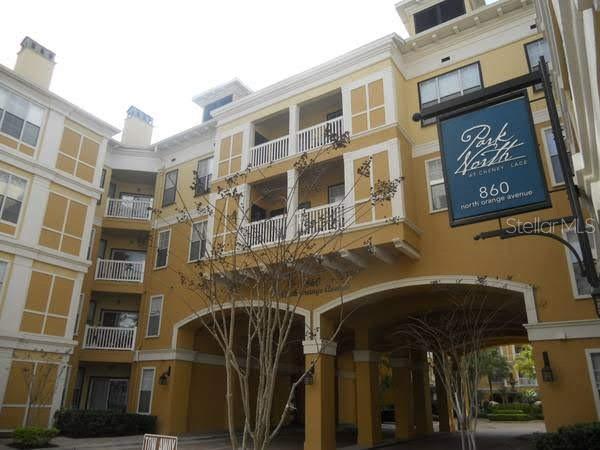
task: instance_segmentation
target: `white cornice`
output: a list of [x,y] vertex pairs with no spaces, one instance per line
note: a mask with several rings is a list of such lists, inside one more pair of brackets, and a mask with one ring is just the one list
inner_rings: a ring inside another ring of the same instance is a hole
[[541,322],[534,324],[524,324],[530,341],[553,340],[583,339],[588,338],[600,338],[600,319],[589,319],[587,320],[578,320],[554,322]]
[[99,134],[108,138],[118,133],[119,129],[98,118],[79,107],[69,102],[65,99],[27,80],[6,66],[0,65],[0,75],[3,81],[7,82],[10,87],[18,92],[31,98],[37,102],[64,115],[70,119],[81,124],[87,128]]
[[78,272],[87,272],[91,265],[90,261],[63,253],[37,245],[34,246],[5,235],[0,235],[0,251],[17,255],[34,260],[61,267]]
[[0,330],[0,348],[7,349],[23,350],[70,354],[77,343],[77,341],[63,338],[43,335],[38,335],[27,333],[20,333],[16,334],[8,332],[4,330]]

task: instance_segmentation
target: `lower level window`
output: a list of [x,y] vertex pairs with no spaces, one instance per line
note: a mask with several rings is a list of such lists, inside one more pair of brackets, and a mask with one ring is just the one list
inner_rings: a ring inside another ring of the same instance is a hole
[[141,376],[140,389],[138,405],[138,413],[143,414],[150,414],[151,410],[151,404],[155,373],[155,368],[143,368]]
[[588,361],[591,379],[592,384],[594,392],[593,392],[595,399],[597,407],[597,413],[600,418],[600,349],[594,349],[593,351],[587,350],[589,359]]
[[426,161],[427,178],[431,210],[432,212],[446,210],[447,208],[447,201],[443,175],[441,160],[440,158]]
[[88,399],[88,409],[97,410],[105,410],[125,412],[127,408],[127,401],[128,379],[116,379],[97,377],[90,378],[90,391]]
[[10,223],[17,224],[25,192],[27,182],[26,180],[6,172],[0,171],[0,219]]
[[[580,266],[575,256],[568,250],[568,254],[570,265],[570,269],[572,277],[574,293],[576,297],[589,297],[591,294],[591,287],[586,278],[583,274]],[[569,230],[566,234],[567,240],[576,250],[581,255],[581,251],[578,238],[575,231]],[[594,236],[592,233],[588,233],[594,258],[596,258]]]

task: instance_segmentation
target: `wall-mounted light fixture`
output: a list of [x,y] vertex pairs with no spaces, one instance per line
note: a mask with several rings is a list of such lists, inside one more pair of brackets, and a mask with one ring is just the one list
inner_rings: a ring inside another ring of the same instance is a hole
[[551,369],[548,353],[547,351],[542,352],[544,365],[542,369],[542,377],[543,381],[547,382],[551,382],[555,381],[555,380],[552,368]]
[[312,367],[306,372],[304,379],[304,384],[307,385],[312,385],[314,381],[314,366],[310,366]]
[[169,366],[167,370],[159,377],[159,384],[162,385],[167,385],[171,374],[171,366]]

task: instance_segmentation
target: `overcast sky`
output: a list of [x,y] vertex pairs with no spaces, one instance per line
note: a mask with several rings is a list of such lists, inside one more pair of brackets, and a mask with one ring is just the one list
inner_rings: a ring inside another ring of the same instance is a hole
[[55,0],[30,0],[26,2],[9,2],[2,7],[5,20],[0,28],[0,63],[13,68],[21,39],[28,35],[57,54],[51,90],[106,121],[120,128],[128,106],[133,104],[154,117],[155,128],[153,142],[200,123],[202,110],[190,101],[193,95],[236,77],[255,90],[312,67],[392,32],[406,35],[394,6],[396,0],[317,0],[289,1],[279,0],[121,1],[105,0],[100,2]]

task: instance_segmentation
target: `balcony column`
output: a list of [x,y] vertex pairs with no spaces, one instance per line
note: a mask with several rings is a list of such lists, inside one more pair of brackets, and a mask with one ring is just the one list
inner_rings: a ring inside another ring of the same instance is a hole
[[415,437],[415,422],[414,409],[413,386],[411,363],[408,352],[404,352],[403,354],[391,356],[390,363],[392,370],[392,391],[394,404],[395,422],[396,427],[395,434],[396,438],[400,440],[407,440]]
[[287,212],[288,216],[287,218],[286,239],[290,240],[296,237],[298,228],[297,223],[297,218],[299,191],[299,182],[297,169],[293,168],[287,171]]
[[433,433],[433,423],[431,403],[431,393],[429,379],[429,367],[427,361],[427,357],[425,352],[413,352],[414,357],[413,366],[413,385],[416,431],[418,436],[428,435]]
[[298,152],[297,141],[297,134],[299,130],[299,109],[298,105],[294,104],[289,107],[289,154],[294,154]]
[[315,362],[312,383],[306,384],[305,389],[305,435],[304,450],[335,450],[336,446],[335,383],[335,367],[336,343],[331,341],[323,341],[318,339],[304,341],[305,365],[307,369]]

